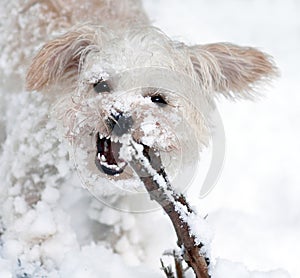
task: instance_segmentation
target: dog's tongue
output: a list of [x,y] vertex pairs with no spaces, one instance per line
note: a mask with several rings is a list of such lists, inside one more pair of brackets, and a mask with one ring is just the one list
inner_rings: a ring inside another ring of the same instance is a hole
[[111,141],[111,139],[106,137],[102,138],[101,139],[98,135],[97,138],[97,146],[96,165],[98,169],[109,175],[118,175],[122,173],[126,166],[127,165],[125,161],[119,158],[119,154],[121,146],[122,146],[120,142],[115,142]]

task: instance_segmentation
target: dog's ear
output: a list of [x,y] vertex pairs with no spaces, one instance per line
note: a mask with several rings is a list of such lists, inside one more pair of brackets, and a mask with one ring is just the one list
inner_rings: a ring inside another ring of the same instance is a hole
[[71,31],[45,44],[34,58],[28,70],[26,78],[26,88],[29,90],[45,90],[61,81],[69,80],[78,75],[80,61],[83,53],[85,53],[89,46],[93,45],[94,36],[95,34],[88,28],[80,28],[76,31]]
[[233,44],[225,43],[214,43],[216,44],[198,45],[189,47],[190,58],[197,77],[203,85],[204,89],[221,93],[227,97],[234,98],[251,98],[254,92],[256,92],[259,85],[270,80],[273,77],[277,75],[277,69],[274,64],[271,57],[255,48],[249,47],[241,47]]

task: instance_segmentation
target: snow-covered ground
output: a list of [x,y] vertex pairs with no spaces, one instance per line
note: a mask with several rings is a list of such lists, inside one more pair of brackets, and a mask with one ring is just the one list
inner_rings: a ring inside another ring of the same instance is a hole
[[[300,185],[299,167],[300,163],[300,93],[299,69],[300,53],[300,2],[296,0],[213,0],[209,1],[199,0],[176,1],[172,0],[154,1],[144,1],[145,5],[156,25],[175,38],[193,43],[206,43],[218,41],[228,41],[243,45],[255,46],[273,55],[282,75],[265,94],[265,98],[255,103],[245,101],[234,103],[223,101],[218,106],[224,125],[226,137],[226,157],[224,167],[216,186],[208,196],[200,200],[194,199],[203,214],[208,214],[208,221],[214,228],[213,255],[243,263],[250,269],[264,270],[282,268],[288,271],[292,277],[300,277],[298,262],[300,255]],[[199,175],[191,192],[197,192],[197,183],[201,184],[203,176]]]
[[[203,215],[209,214],[207,219],[214,232],[211,251],[213,258],[221,258],[217,263],[213,278],[287,278],[286,270],[292,278],[300,277],[298,262],[300,255],[300,180],[297,169],[300,153],[300,133],[297,121],[300,117],[300,88],[298,64],[300,60],[300,3],[296,0],[209,0],[144,0],[145,7],[154,23],[173,38],[193,44],[220,41],[227,41],[243,45],[256,46],[273,56],[281,72],[281,78],[273,83],[273,87],[264,92],[265,98],[256,103],[244,101],[233,103],[223,100],[219,103],[218,108],[221,114],[226,134],[226,158],[224,167],[215,187],[209,195],[201,199],[197,197],[209,163],[210,151],[205,151],[199,169],[199,173],[187,194]],[[53,268],[53,272],[43,273],[47,277],[77,278],[94,277],[164,277],[158,267],[141,265],[133,267],[126,264],[121,256],[114,254],[102,245],[91,242],[90,220],[86,220],[86,210],[89,205],[90,199],[88,194],[79,188],[62,187],[58,190],[50,186],[43,194],[43,200],[36,208],[25,213],[26,217],[10,227],[21,229],[15,233],[22,235],[21,242],[7,234],[5,243],[0,250],[0,278],[23,277],[21,272],[14,272],[17,255],[22,254],[23,243],[36,235],[49,237],[45,244],[37,244],[21,258],[31,260],[42,255],[50,258],[43,263],[50,269],[52,264],[60,267],[59,273]],[[163,241],[168,239],[171,231],[163,230],[153,241],[161,239],[162,245],[148,243],[153,254],[159,254],[164,250]],[[26,266],[26,272],[32,274],[31,278],[41,277],[35,265],[22,265],[19,260],[19,269]],[[140,232],[144,232],[146,238],[151,236],[147,231],[148,227],[161,225],[155,222],[148,223],[144,219]],[[14,206],[18,212],[27,211],[21,199],[15,199]],[[121,252],[131,248],[129,242],[121,241],[117,248]],[[116,213],[108,212],[101,217],[108,217],[110,221],[119,221]],[[128,226],[133,221],[128,214]],[[0,102],[0,115],[4,108]],[[77,220],[71,226],[70,219]],[[53,162],[59,161],[61,157],[56,157]],[[63,204],[62,208],[57,208],[57,204]],[[3,124],[0,117],[0,131]],[[270,272],[264,275],[262,271]]]

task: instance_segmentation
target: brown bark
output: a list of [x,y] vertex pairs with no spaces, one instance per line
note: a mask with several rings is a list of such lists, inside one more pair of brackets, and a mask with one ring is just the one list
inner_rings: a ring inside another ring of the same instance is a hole
[[[179,247],[183,249],[183,258],[190,267],[192,267],[197,278],[209,278],[207,261],[205,257],[200,253],[200,249],[203,245],[202,244],[198,245],[195,242],[195,237],[190,235],[190,228],[187,223],[182,220],[182,216],[178,210],[176,210],[176,206],[180,204],[180,205],[185,207],[187,214],[194,213],[183,195],[177,194],[173,190],[164,170],[159,156],[156,156],[152,150],[146,146],[144,146],[143,159],[147,159],[150,163],[153,169],[164,179],[166,187],[161,186],[152,175],[145,175],[148,171],[144,165],[144,161],[140,161],[140,158],[133,156],[132,158],[131,165],[144,184],[152,200],[155,200],[165,211],[171,220],[176,233],[178,241],[177,243]],[[166,194],[167,192],[172,194]]]

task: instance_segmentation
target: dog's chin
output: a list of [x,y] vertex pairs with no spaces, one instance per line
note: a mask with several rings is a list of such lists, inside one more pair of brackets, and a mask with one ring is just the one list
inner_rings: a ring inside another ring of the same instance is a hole
[[121,175],[124,171],[128,164],[124,159],[120,158],[120,151],[122,144],[117,137],[109,136],[103,136],[98,133],[96,137],[96,145],[97,149],[96,154],[95,163],[98,170],[110,176],[117,176]]

